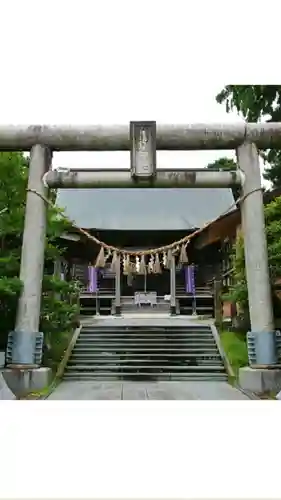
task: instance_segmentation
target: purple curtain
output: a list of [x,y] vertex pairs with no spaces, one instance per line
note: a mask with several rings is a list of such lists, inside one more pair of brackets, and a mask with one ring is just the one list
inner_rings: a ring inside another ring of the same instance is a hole
[[195,269],[194,265],[188,265],[190,266],[186,266],[184,270],[185,276],[185,287],[186,293],[190,293],[193,295],[195,295]]
[[98,269],[93,266],[88,266],[88,291],[91,293],[93,293],[97,291],[98,290],[97,281],[97,277]]

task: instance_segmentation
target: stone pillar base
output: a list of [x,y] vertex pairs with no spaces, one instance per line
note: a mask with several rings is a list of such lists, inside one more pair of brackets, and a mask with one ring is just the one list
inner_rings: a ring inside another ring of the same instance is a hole
[[121,306],[115,306],[115,316],[121,316]]
[[176,306],[171,306],[170,309],[170,314],[171,316],[175,316],[176,314]]
[[21,397],[33,391],[40,391],[44,389],[49,386],[52,380],[52,372],[51,368],[43,367],[38,368],[32,368],[28,369],[24,368],[7,368],[2,370],[2,374],[9,388],[17,397]]
[[31,368],[40,366],[42,361],[42,356],[43,342],[44,336],[42,332],[35,332],[19,330],[14,330],[9,333],[7,346],[6,353],[6,365],[20,365],[24,368]]
[[239,369],[239,384],[241,388],[255,393],[260,394],[271,391],[275,392],[279,392],[281,389],[281,368],[276,369],[256,368],[244,367]]
[[251,332],[255,339],[255,353],[256,359],[255,364],[260,365],[267,365],[272,366],[276,365],[277,361],[278,361],[277,357],[276,344],[276,331],[270,332]]

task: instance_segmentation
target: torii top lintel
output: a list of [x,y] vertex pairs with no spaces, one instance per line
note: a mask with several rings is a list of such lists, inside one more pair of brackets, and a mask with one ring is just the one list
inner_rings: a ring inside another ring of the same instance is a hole
[[[14,125],[0,126],[0,151],[30,150],[35,143],[48,146],[51,150],[58,151],[119,151],[130,150],[130,136],[129,125],[87,125],[83,126],[55,125]],[[281,123],[266,123],[206,124],[174,124],[170,125],[158,124],[156,134],[156,144],[157,150],[194,150],[235,149],[245,142],[255,143],[259,149],[276,148],[281,147]]]

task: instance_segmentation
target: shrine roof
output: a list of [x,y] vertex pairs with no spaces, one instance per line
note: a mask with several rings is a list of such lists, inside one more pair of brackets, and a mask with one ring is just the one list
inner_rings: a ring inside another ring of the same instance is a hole
[[208,222],[227,212],[234,203],[231,189],[225,188],[190,188],[182,189],[174,188],[170,189],[156,188],[151,189],[131,188],[110,189],[102,188],[100,189],[67,189],[58,191],[57,200],[57,205],[64,209],[67,216],[79,226],[85,229],[108,230],[123,230],[127,231],[138,230],[152,230],[156,231],[171,230],[190,230],[202,227]]

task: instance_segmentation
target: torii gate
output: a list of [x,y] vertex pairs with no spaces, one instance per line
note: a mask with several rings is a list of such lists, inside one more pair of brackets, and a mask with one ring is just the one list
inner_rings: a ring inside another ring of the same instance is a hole
[[[93,187],[131,187],[135,185],[142,187],[221,187],[241,185],[242,193],[241,211],[245,245],[246,272],[248,287],[251,330],[255,337],[256,355],[256,364],[273,367],[277,362],[276,347],[264,217],[263,200],[260,174],[258,150],[281,146],[281,123],[215,124],[173,125],[158,125],[154,122],[131,122],[130,126],[68,126],[0,126],[0,151],[30,150],[30,161],[25,220],[22,248],[20,275],[23,285],[18,307],[15,329],[12,335],[11,366],[25,368],[36,367],[35,345],[39,327],[46,224],[46,206],[44,200],[48,187],[56,188]],[[156,170],[156,150],[209,150],[232,149],[236,150],[239,169],[231,172],[183,169]],[[131,169],[114,170],[56,171],[51,170],[52,151],[86,151],[110,151],[131,150]],[[41,194],[42,198],[33,192]]]

